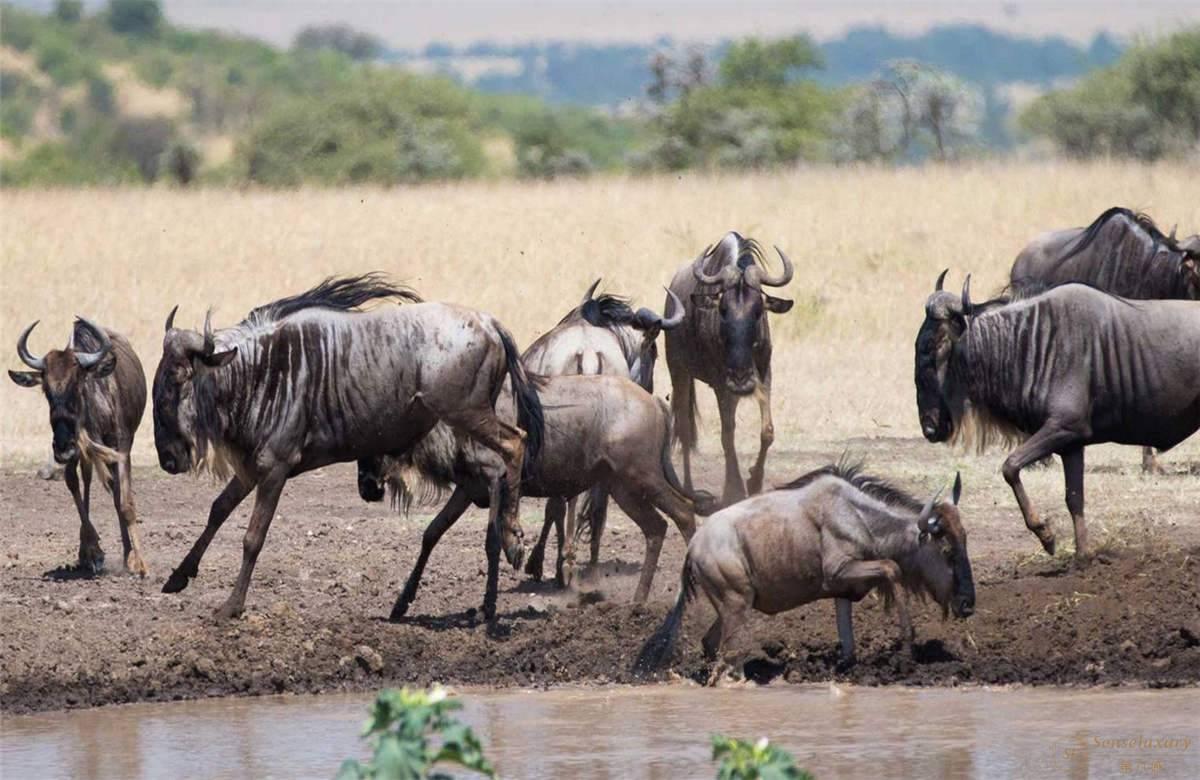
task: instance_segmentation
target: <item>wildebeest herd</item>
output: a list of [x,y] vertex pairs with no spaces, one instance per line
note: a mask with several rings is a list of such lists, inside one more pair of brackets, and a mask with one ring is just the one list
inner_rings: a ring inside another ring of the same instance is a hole
[[[187,588],[219,527],[252,491],[255,495],[236,586],[217,614],[226,619],[242,613],[252,574],[287,479],[328,464],[356,461],[360,496],[370,502],[390,496],[399,508],[450,496],[425,531],[418,559],[390,614],[401,621],[415,598],[423,570],[438,540],[472,504],[487,509],[485,617],[495,617],[500,556],[539,579],[551,529],[558,540],[555,578],[568,587],[575,572],[576,542],[589,537],[591,564],[597,563],[609,497],[643,530],[646,549],[634,600],[647,599],[670,518],[688,543],[677,603],[637,659],[644,672],[668,661],[685,609],[701,593],[717,613],[702,642],[716,678],[738,668],[736,650],[750,610],[773,614],[819,599],[834,599],[843,660],[854,659],[851,604],[877,588],[898,613],[902,645],[913,646],[907,596],[926,595],[959,618],[973,614],[976,597],[959,503],[963,483],[922,501],[844,459],[763,493],[767,453],[775,437],[770,405],[772,340],[767,315],[788,313],[793,303],[765,291],[791,282],[795,266],[779,249],[780,272],[772,273],[759,244],[732,231],[674,274],[661,315],[590,287],[580,303],[523,353],[495,317],[465,307],[428,302],[377,273],[329,279],[303,293],[257,307],[232,328],[181,329],[170,311],[152,387],[154,435],[160,468],[169,473],[208,472],[226,482],[198,538],[161,588],[171,594]],[[1018,254],[1008,285],[993,299],[972,301],[969,274],[958,294],[944,290],[945,270],[938,277],[914,345],[919,424],[928,441],[1011,445],[1002,470],[1029,529],[1052,554],[1056,538],[1034,509],[1019,476],[1022,468],[1056,454],[1062,459],[1078,562],[1088,555],[1083,496],[1084,447],[1110,441],[1166,451],[1200,429],[1200,235],[1177,241],[1140,213],[1113,207],[1086,227],[1047,233]],[[130,451],[146,402],[146,376],[127,338],[79,317],[66,348],[36,357],[27,346],[34,322],[18,337],[17,355],[32,370],[8,372],[15,383],[42,389],[49,404],[53,451],[80,515],[79,569],[100,572],[105,558],[89,514],[91,478],[98,473],[118,509],[126,570],[146,577],[133,498]],[[697,442],[695,380],[711,386],[719,408],[725,468],[721,499],[693,487],[690,456]],[[760,450],[744,481],[734,445],[735,407],[752,396],[760,409]],[[518,509],[521,496],[547,498],[544,524],[527,562]],[[671,405],[652,394],[659,333],[665,334]],[[683,481],[671,462],[674,442],[682,444]]]

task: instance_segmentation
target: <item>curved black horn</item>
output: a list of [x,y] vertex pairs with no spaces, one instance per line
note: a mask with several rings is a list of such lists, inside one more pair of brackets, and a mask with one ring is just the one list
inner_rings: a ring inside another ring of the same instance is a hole
[[91,368],[100,362],[112,348],[111,342],[104,330],[86,318],[77,315],[76,319],[95,335],[102,345],[97,352],[75,352],[75,356],[78,363],[83,369]]
[[673,291],[668,288],[664,288],[671,302],[674,314],[669,317],[666,316],[666,310],[661,321],[661,326],[663,330],[670,330],[680,325],[684,319],[685,313],[685,309],[683,303]]
[[968,273],[965,279],[962,291],[961,299],[962,313],[965,316],[972,314],[972,305],[970,302],[970,284],[971,274]]
[[211,307],[206,313],[204,328],[203,354],[210,355],[215,351],[215,341],[211,325]]
[[716,274],[708,274],[703,271],[703,263],[709,256],[707,252],[695,261],[692,268],[693,274],[697,281],[703,284],[714,285],[723,284],[726,276],[724,268],[719,269]]
[[42,372],[45,368],[45,357],[36,358],[29,353],[27,346],[27,340],[30,333],[41,320],[32,323],[24,330],[18,339],[17,344],[17,349],[18,355],[22,362],[30,368]]
[[917,522],[927,521],[932,515],[938,500],[945,489],[944,485],[932,496],[922,509]]
[[583,298],[580,305],[584,304],[591,300],[595,291],[602,280],[598,277],[588,289]]
[[944,285],[944,281],[949,269],[947,268],[942,271],[937,278],[935,285],[935,292],[939,292],[943,291]]
[[774,287],[781,287],[787,285],[792,279],[794,275],[794,266],[786,255],[778,246],[774,246],[775,250],[779,256],[782,263],[783,267],[779,275],[773,276],[767,274],[765,270],[758,271],[758,282],[762,285]]
[[168,332],[173,329],[174,325],[174,319],[176,314],[179,307],[177,304],[171,311],[168,316],[165,323],[165,332]]

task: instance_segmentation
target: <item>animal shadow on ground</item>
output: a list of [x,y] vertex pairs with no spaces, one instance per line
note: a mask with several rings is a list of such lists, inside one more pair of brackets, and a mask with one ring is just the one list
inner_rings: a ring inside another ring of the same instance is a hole
[[928,664],[954,662],[961,659],[950,651],[940,639],[932,639],[914,644],[913,656],[916,664]]
[[90,566],[82,566],[75,564],[67,564],[50,569],[42,574],[42,578],[53,581],[65,581],[98,579],[106,573],[103,566],[96,570]]
[[[497,614],[494,620],[488,621],[483,616],[482,610],[472,607],[460,612],[441,615],[406,615],[393,624],[413,626],[433,631],[442,631],[460,629],[472,629],[486,624],[488,636],[495,638],[506,638],[512,634],[512,624],[518,620],[530,621],[550,619],[549,613],[528,607],[518,610]],[[387,623],[394,622],[385,617],[377,617],[377,621]]]

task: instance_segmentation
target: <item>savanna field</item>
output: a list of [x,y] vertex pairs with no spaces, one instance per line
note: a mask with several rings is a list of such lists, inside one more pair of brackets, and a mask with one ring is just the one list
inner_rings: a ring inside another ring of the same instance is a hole
[[[525,346],[574,306],[592,281],[660,311],[672,273],[731,228],[783,249],[796,265],[795,279],[778,294],[797,301],[791,313],[772,317],[775,441],[767,467],[767,483],[780,483],[848,451],[922,496],[961,470],[966,484],[963,507],[979,589],[978,612],[966,623],[946,622],[928,605],[914,613],[922,648],[917,665],[895,659],[895,621],[872,601],[860,612],[860,663],[846,678],[857,683],[1144,683],[1193,686],[1199,678],[1200,441],[1195,437],[1161,458],[1167,474],[1143,477],[1137,449],[1103,446],[1087,450],[1088,525],[1103,560],[1082,572],[1069,569],[1070,536],[1060,468],[1031,469],[1024,475],[1032,500],[1059,532],[1060,560],[1041,554],[999,472],[1002,452],[966,453],[925,443],[916,425],[912,345],[936,276],[945,267],[952,290],[971,272],[976,300],[1002,287],[1017,251],[1043,229],[1086,224],[1112,204],[1141,209],[1185,235],[1200,230],[1195,168],[1183,165],[995,163],[918,169],[817,168],[759,175],[604,178],[546,183],[486,182],[408,188],[274,191],[140,189],[4,192],[0,343],[16,369],[15,339],[29,321],[42,320],[29,342],[36,355],[63,344],[75,313],[128,334],[152,379],[166,314],[179,303],[178,324],[199,328],[209,305],[217,328],[235,324],[252,307],[307,288],[327,275],[381,270],[428,297],[494,312]],[[288,484],[257,569],[244,621],[216,630],[207,618],[228,592],[240,561],[248,501],[216,539],[193,586],[177,596],[160,595],[161,583],[193,541],[219,488],[206,480],[167,476],[157,468],[149,406],[133,449],[134,477],[150,576],[138,581],[122,575],[111,501],[93,490],[93,514],[115,574],[94,582],[46,582],[40,572],[74,560],[78,521],[64,486],[32,477],[50,451],[46,404],[39,392],[0,383],[0,497],[8,533],[0,582],[7,648],[0,661],[4,710],[34,710],[113,702],[244,693],[376,688],[386,682],[515,685],[628,680],[631,659],[674,599],[684,544],[671,528],[648,605],[628,604],[644,544],[636,527],[614,509],[598,570],[567,595],[506,569],[501,578],[499,637],[487,633],[470,611],[483,597],[482,513],[474,511],[448,534],[434,555],[408,624],[382,622],[414,558],[432,506],[407,519],[358,499],[351,466],[328,468]],[[755,639],[790,682],[827,679],[835,674],[833,609],[823,602],[755,625]],[[718,491],[721,471],[715,404],[708,389],[698,389],[703,422],[696,484]],[[758,411],[749,402],[740,408],[738,433],[744,473],[758,444]],[[697,627],[688,626],[678,673],[703,679]],[[521,505],[527,540],[540,524],[540,501]],[[664,359],[660,360],[655,391],[671,392]],[[363,644],[377,651],[379,664],[353,661]]]

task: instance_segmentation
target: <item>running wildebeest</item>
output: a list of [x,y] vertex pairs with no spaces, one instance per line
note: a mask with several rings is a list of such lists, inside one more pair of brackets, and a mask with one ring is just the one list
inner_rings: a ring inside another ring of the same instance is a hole
[[[644,601],[651,585],[667,526],[659,512],[667,513],[687,540],[695,530],[693,500],[680,486],[670,461],[671,421],[667,405],[624,377],[600,375],[544,377],[538,391],[545,411],[543,455],[524,481],[523,496],[554,498],[573,496],[598,485],[603,487],[642,530],[647,540],[643,565],[634,600]],[[410,451],[401,456],[376,459],[372,467],[390,486],[402,509],[409,504],[423,482],[425,498],[437,497],[453,484],[453,495],[424,532],[420,555],[391,614],[392,621],[402,618],[416,595],[423,569],[435,545],[471,504],[487,507],[489,474],[498,468],[495,456],[470,442],[459,445],[447,427],[438,425]],[[489,619],[494,616],[498,571],[496,551],[489,547],[484,613]],[[558,568],[570,564],[574,530],[568,525],[565,536],[567,551],[560,545]],[[513,410],[507,387],[496,407],[501,418],[511,417]]]
[[697,442],[695,379],[710,385],[716,396],[721,422],[721,436],[725,462],[725,481],[722,501],[727,504],[746,496],[747,485],[741,479],[735,444],[736,407],[741,398],[753,394],[760,410],[760,451],[749,475],[748,489],[752,495],[762,489],[767,452],[775,438],[770,405],[772,347],[767,312],[781,314],[790,310],[794,302],[765,294],[763,287],[783,287],[793,278],[793,265],[776,246],[783,268],[781,273],[773,276],[765,268],[759,244],[731,231],[716,245],[676,273],[669,290],[685,302],[684,324],[666,334],[666,350],[672,385],[672,404],[676,434],[682,446],[685,489],[692,490],[690,455]]
[[1123,299],[1082,284],[1066,284],[1017,302],[992,301],[976,306],[970,301],[968,276],[960,296],[942,290],[943,272],[925,306],[926,316],[915,341],[915,378],[918,412],[923,435],[932,442],[974,439],[980,449],[994,441],[1020,443],[1005,459],[1002,471],[1018,502],[1026,524],[1051,555],[1056,547],[1054,534],[1033,509],[1020,478],[1021,469],[1054,453],[1062,457],[1068,509],[1073,519],[1077,561],[1087,560],[1087,534],[1084,519],[1084,446],[1108,442],[1170,449],[1200,428],[1200,302]]
[[[1087,227],[1052,231],[1039,236],[1019,254],[1011,270],[1009,292],[1013,298],[1026,298],[1063,283],[1080,282],[1125,298],[1200,300],[1200,236],[1193,236],[1180,242],[1162,233],[1148,216],[1118,206],[1105,211]],[[1143,449],[1143,471],[1159,471],[1153,448]]]
[[771,616],[820,599],[834,599],[843,662],[850,663],[855,655],[850,605],[878,587],[888,605],[898,608],[902,646],[911,654],[915,638],[905,594],[929,595],[948,613],[964,619],[974,612],[975,593],[966,537],[957,506],[961,491],[961,478],[956,476],[951,503],[939,502],[940,490],[923,505],[908,494],[844,461],[808,473],[773,491],[745,500],[709,516],[689,543],[681,575],[680,593],[672,610],[640,652],[635,669],[644,673],[659,668],[670,658],[686,609],[700,591],[717,612],[716,619],[701,640],[706,658],[716,661],[708,680],[713,685],[731,669],[736,670],[751,609]]
[[[509,333],[491,316],[459,306],[422,302],[414,292],[390,284],[378,274],[360,276],[328,279],[309,291],[254,309],[239,325],[213,333],[207,317],[203,333],[174,328],[174,309],[167,320],[162,355],[153,386],[156,447],[163,470],[175,474],[204,468],[230,480],[213,504],[205,529],[163,587],[163,592],[179,592],[197,573],[200,560],[220,525],[252,489],[258,490],[244,542],[242,566],[233,592],[217,613],[220,618],[242,613],[250,579],[285,482],[291,477],[328,464],[407,451],[440,421],[496,453],[503,467],[489,487],[492,510],[488,534],[516,567],[524,552],[517,508],[522,463],[535,464],[541,437],[541,410],[533,383],[525,373]],[[517,425],[501,420],[493,408],[506,376],[512,383],[518,406]],[[364,304],[384,301],[406,303],[360,311]]]
[[[81,317],[75,321],[67,349],[51,351],[38,359],[28,351],[27,340],[37,321],[26,328],[17,341],[18,356],[33,371],[8,371],[14,383],[26,387],[41,387],[49,405],[54,461],[65,466],[64,476],[81,519],[78,564],[82,572],[100,573],[105,559],[97,532],[90,519],[90,492],[93,468],[100,474],[102,483],[111,490],[120,526],[125,566],[129,572],[144,577],[148,571],[142,556],[132,482],[130,451],[146,404],[146,379],[140,362],[127,338]],[[84,484],[80,491],[79,473]]]
[[[633,311],[626,299],[608,294],[593,297],[600,279],[589,288],[579,306],[575,307],[552,329],[538,338],[522,355],[522,361],[528,371],[542,376],[604,374],[630,377],[648,392],[653,394],[653,379],[657,356],[657,337],[660,331],[669,331],[682,323],[684,308],[682,302],[670,293],[668,311],[674,311],[670,316],[660,316],[646,307]],[[548,500],[543,528],[526,564],[526,572],[539,581],[542,575],[545,545],[552,525],[556,526],[561,554],[563,535],[561,498],[555,497]],[[608,495],[601,486],[590,490],[585,507],[586,529],[590,537],[590,564],[598,564],[600,544],[607,513]],[[565,514],[571,527],[576,527],[576,497],[567,498]]]

